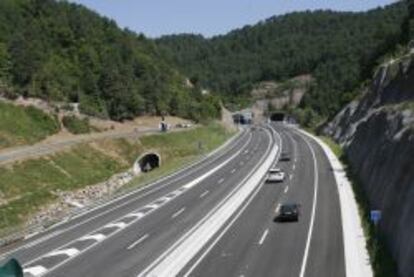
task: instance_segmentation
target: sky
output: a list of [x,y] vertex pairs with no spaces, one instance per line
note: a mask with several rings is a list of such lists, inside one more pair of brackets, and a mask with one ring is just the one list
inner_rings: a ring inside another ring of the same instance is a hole
[[202,34],[207,37],[224,34],[234,29],[253,24],[270,17],[295,11],[326,9],[345,11],[362,11],[396,2],[396,0],[69,0],[73,2],[80,3],[105,16],[114,19],[120,27],[129,29],[152,38],[170,34],[183,33],[191,33]]

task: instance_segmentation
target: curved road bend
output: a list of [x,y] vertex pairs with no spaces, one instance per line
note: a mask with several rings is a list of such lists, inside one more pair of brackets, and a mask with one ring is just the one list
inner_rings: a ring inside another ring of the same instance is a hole
[[[288,277],[292,276],[327,277],[345,277],[345,266],[339,198],[334,177],[328,160],[319,145],[296,131],[279,125],[274,125],[275,129],[282,134],[282,151],[290,154],[290,161],[280,161],[277,165],[287,173],[287,180],[282,184],[263,184],[262,188],[250,205],[242,213],[233,225],[223,227],[228,229],[224,234],[220,234],[193,259],[179,275],[186,276],[271,276]],[[301,216],[298,223],[278,223],[274,222],[279,205],[285,202],[296,202],[301,204]]]
[[261,130],[256,132],[247,131],[225,148],[208,159],[154,185],[147,187],[65,223],[27,241],[16,250],[6,255],[17,257],[24,264],[26,276],[134,276],[137,272],[177,239],[218,203],[222,200],[262,157],[269,145],[273,142],[268,131]]

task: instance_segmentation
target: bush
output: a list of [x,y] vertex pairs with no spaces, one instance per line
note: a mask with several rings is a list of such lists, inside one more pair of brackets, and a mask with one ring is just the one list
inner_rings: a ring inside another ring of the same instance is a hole
[[81,119],[75,116],[64,116],[62,120],[63,126],[70,132],[74,134],[82,134],[89,133],[94,130],[90,127],[89,119],[87,118]]

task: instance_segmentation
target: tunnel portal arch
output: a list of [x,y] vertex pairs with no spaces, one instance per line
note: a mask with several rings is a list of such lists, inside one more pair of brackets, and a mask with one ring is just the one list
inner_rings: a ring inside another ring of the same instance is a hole
[[152,170],[161,166],[161,157],[159,153],[155,152],[147,152],[138,157],[134,164],[133,169],[134,174],[138,174],[142,172],[148,172]]
[[281,122],[285,120],[286,114],[282,112],[276,112],[271,114],[270,119],[272,121]]

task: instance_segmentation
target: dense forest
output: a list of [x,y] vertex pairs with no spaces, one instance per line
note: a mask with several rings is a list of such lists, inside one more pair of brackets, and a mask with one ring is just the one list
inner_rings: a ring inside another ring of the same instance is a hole
[[[301,103],[301,110],[317,120],[334,115],[341,107],[355,96],[361,83],[371,76],[380,58],[396,49],[398,44],[408,40],[410,22],[406,20],[407,8],[403,2],[365,12],[356,13],[327,11],[299,12],[273,17],[254,25],[235,30],[227,34],[207,39],[199,35],[176,35],[163,37],[154,41],[128,30],[121,30],[114,21],[101,16],[80,5],[54,0],[0,0],[0,94],[11,98],[18,95],[39,97],[47,100],[79,102],[81,110],[88,114],[120,120],[143,114],[171,114],[199,120],[218,117],[220,108],[220,97],[225,104],[246,103],[252,86],[261,81],[283,81],[300,74],[311,74],[315,81]],[[202,95],[201,88],[209,88],[213,94]],[[194,86],[187,85],[184,76],[188,76]]]
[[224,35],[207,39],[199,35],[175,35],[162,37],[156,41],[170,61],[178,66],[193,81],[220,93],[228,103],[247,96],[253,83],[270,80],[281,81],[302,74],[311,74],[316,80],[302,102],[302,109],[311,111],[307,115],[313,115],[320,118],[332,116],[346,103],[356,96],[356,91],[363,81],[370,77],[383,54],[393,52],[402,39],[402,25],[407,13],[406,5],[401,2],[389,6],[359,13],[326,11],[297,12],[281,16],[272,17],[253,26],[247,26]]
[[218,116],[220,109],[219,100],[213,96],[202,96],[200,88],[186,85],[185,78],[166,61],[153,41],[127,30],[120,30],[115,22],[101,16],[79,5],[63,1],[47,0],[0,0],[0,92],[2,96],[15,97],[19,95],[37,97],[48,100],[78,102],[82,111],[88,114],[120,120],[143,114],[171,114],[199,120]]

